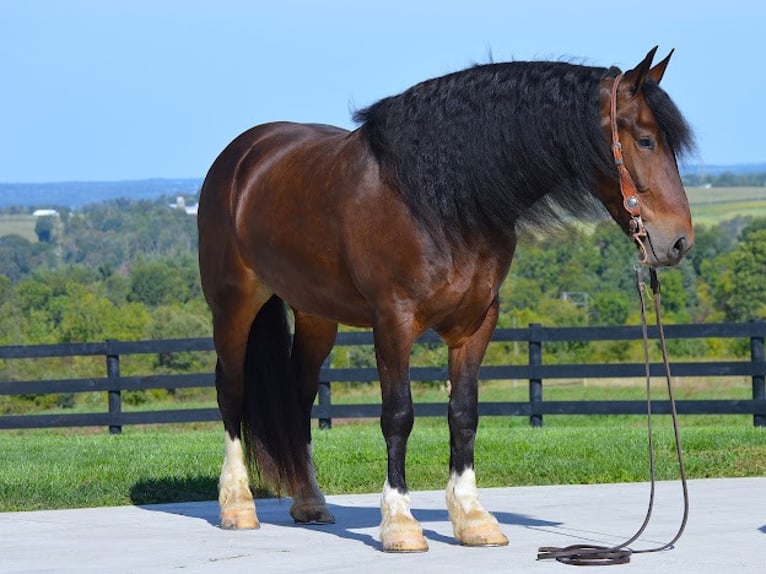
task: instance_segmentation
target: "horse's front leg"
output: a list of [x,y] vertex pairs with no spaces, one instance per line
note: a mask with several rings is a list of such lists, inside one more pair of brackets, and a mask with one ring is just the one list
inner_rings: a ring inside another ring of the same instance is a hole
[[470,546],[502,546],[508,544],[508,540],[501,530],[495,517],[484,509],[479,500],[474,471],[474,444],[478,421],[478,373],[480,365],[497,321],[497,301],[488,312],[480,329],[459,346],[449,349],[449,370],[451,387],[448,414],[450,433],[450,476],[446,491],[447,506],[456,539],[462,544]]
[[402,322],[395,316],[391,321],[377,322],[374,329],[374,338],[382,395],[381,426],[387,449],[388,460],[387,475],[381,500],[382,517],[380,535],[383,550],[390,552],[421,552],[429,549],[423,536],[422,528],[412,515],[410,507],[410,499],[405,476],[405,463],[407,443],[414,421],[414,411],[411,396],[409,374],[409,357],[414,335],[408,327],[412,323]]

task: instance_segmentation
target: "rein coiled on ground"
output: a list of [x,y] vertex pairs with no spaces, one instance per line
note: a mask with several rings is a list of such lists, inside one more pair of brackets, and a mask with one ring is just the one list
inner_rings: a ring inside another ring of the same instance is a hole
[[687,524],[689,512],[689,503],[688,488],[683,458],[676,406],[661,316],[661,307],[660,286],[656,270],[650,268],[650,283],[653,297],[656,320],[669,398],[681,486],[682,486],[684,507],[682,521],[676,534],[670,541],[660,546],[647,549],[635,549],[629,548],[645,531],[650,521],[654,504],[656,487],[652,419],[649,350],[645,297],[644,293],[646,286],[642,277],[642,266],[636,265],[636,281],[640,299],[646,382],[647,404],[647,422],[650,478],[651,486],[648,507],[643,523],[632,537],[620,544],[611,547],[585,544],[572,545],[565,547],[539,547],[537,556],[538,560],[553,559],[566,564],[581,566],[612,565],[628,563],[632,554],[659,552],[672,548],[682,535]]

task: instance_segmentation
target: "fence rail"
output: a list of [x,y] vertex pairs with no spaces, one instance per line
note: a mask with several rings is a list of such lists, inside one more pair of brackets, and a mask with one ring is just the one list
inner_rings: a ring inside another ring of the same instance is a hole
[[[83,413],[8,415],[0,416],[0,429],[90,426],[108,426],[111,433],[119,433],[124,425],[215,421],[221,418],[216,408],[126,412],[122,410],[122,392],[163,388],[213,387],[213,373],[137,376],[120,376],[120,357],[131,355],[214,350],[212,340],[207,338],[134,342],[110,341],[91,343],[0,347],[0,359],[34,359],[56,357],[101,356],[105,358],[106,377],[23,381],[0,381],[0,395],[17,395],[98,392],[107,393],[107,412]],[[522,402],[480,403],[479,412],[485,416],[526,416],[534,427],[542,425],[544,415],[642,414],[646,408],[644,401],[544,401],[542,390],[546,379],[643,378],[645,366],[639,363],[544,364],[544,342],[624,341],[641,339],[640,327],[547,327],[532,323],[528,328],[497,329],[492,342],[519,342],[528,344],[528,363],[523,365],[485,365],[480,372],[481,380],[527,380],[530,400]],[[680,414],[750,414],[755,426],[766,426],[766,363],[764,356],[765,321],[737,324],[668,325],[665,329],[666,339],[723,338],[749,339],[750,360],[699,362],[673,362],[670,367],[675,377],[743,376],[752,380],[752,398],[744,400],[685,400],[676,402]],[[331,426],[332,419],[378,417],[380,408],[378,404],[350,405],[332,404],[332,383],[378,381],[378,374],[375,368],[332,368],[326,365],[320,372],[319,397],[311,415],[325,428]],[[412,367],[412,381],[447,381],[447,367]],[[336,347],[372,345],[372,334],[368,332],[338,333]],[[442,416],[446,414],[446,403],[416,403],[415,410],[417,416]],[[653,401],[653,411],[660,414],[669,412],[668,401]],[[650,367],[651,376],[664,376],[662,364],[654,363]],[[419,339],[419,343],[439,342],[438,336],[430,332]],[[649,328],[649,338],[657,339],[657,328]]]

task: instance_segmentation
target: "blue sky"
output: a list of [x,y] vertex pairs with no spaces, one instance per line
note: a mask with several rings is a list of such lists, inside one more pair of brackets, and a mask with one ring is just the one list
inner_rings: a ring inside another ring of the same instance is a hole
[[764,98],[766,94],[763,35],[766,21],[766,4],[759,1],[702,2],[565,0],[561,1],[425,0],[332,1],[156,0],[0,0],[0,182],[27,182],[202,177],[215,157],[232,138],[252,125],[274,120],[321,122],[351,127],[350,111],[423,80],[489,60],[565,59],[590,65],[633,67],[653,45],[660,44],[659,56],[676,49],[663,84],[696,130],[700,151],[693,163],[716,164],[766,162]]

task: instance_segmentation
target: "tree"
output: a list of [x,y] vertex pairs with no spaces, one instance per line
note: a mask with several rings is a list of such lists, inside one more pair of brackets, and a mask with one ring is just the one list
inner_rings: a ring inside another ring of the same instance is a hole
[[766,318],[766,281],[764,281],[764,272],[766,268],[766,228],[757,227],[743,231],[742,238],[733,251],[716,258],[717,267],[722,271],[715,281],[715,297],[719,306],[724,310],[726,319],[730,321],[746,321],[758,318]]
[[130,276],[130,290],[127,296],[127,300],[141,302],[151,307],[178,302],[183,303],[201,295],[197,267],[192,258],[186,257],[181,259],[165,258],[149,261],[139,261],[133,266]]
[[41,216],[37,218],[35,226],[35,232],[37,235],[39,241],[43,243],[54,243],[55,241],[58,222],[58,217],[54,215],[50,215],[48,216]]
[[686,259],[690,260],[694,270],[698,276],[701,272],[702,263],[706,260],[711,260],[722,253],[729,251],[733,248],[734,242],[734,238],[723,231],[720,226],[695,226],[694,230],[695,236],[695,243],[694,247],[688,255]]
[[598,256],[594,257],[594,271],[599,279],[599,288],[604,291],[620,291],[628,293],[635,293],[635,273],[633,268],[637,261],[637,248],[631,239],[627,237],[621,229],[611,221],[605,221],[596,227],[590,239],[598,248]]
[[661,298],[663,310],[668,314],[672,316],[675,322],[684,322],[689,320],[689,315],[686,310],[691,295],[690,291],[685,288],[683,281],[683,275],[678,267],[673,269],[661,269],[658,274],[661,287]]
[[0,274],[8,278],[13,282],[17,281],[32,270],[33,265],[33,251],[32,244],[26,239],[17,235],[9,235],[0,238]]
[[[198,337],[212,336],[212,327],[209,312],[201,306],[173,304],[156,308],[152,312],[152,319],[148,327],[146,335],[153,340]],[[206,359],[199,352],[180,352],[178,353],[160,353],[157,357],[153,367],[155,372],[192,372],[206,370],[210,365],[206,364]]]
[[594,297],[590,307],[590,320],[592,324],[615,326],[624,325],[629,315],[633,305],[628,293],[621,291],[605,291],[598,294]]

